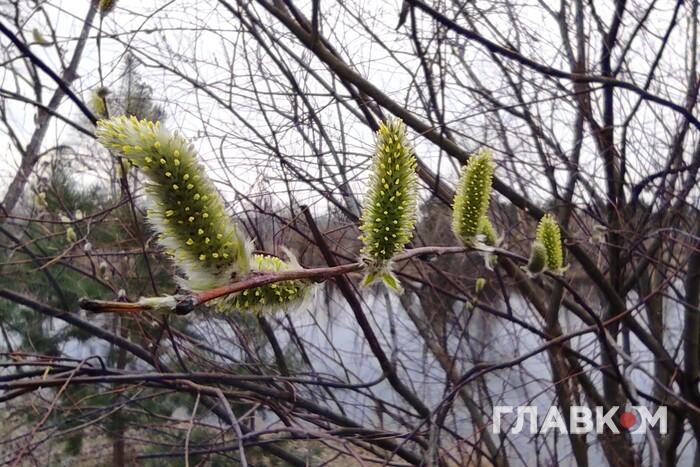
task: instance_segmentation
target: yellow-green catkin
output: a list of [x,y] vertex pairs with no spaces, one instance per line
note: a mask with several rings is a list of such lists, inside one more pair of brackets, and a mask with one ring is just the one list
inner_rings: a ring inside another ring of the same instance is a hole
[[187,276],[181,285],[191,291],[199,291],[223,285],[248,273],[252,245],[227,214],[222,200],[197,159],[193,146],[179,134],[166,132],[158,123],[122,116],[107,120],[99,120],[96,133],[99,142],[107,148],[119,153],[140,169],[148,178],[147,190],[150,204],[148,215],[150,221],[159,234],[159,239]]
[[69,226],[66,230],[66,240],[71,243],[75,243],[77,240],[77,235],[74,229],[72,229],[74,228]]
[[551,272],[557,274],[561,273],[563,269],[563,260],[564,256],[562,244],[560,228],[557,222],[553,216],[549,214],[545,214],[541,219],[538,225],[536,235],[536,242],[541,243],[546,251],[546,269]]
[[[268,313],[277,310],[289,310],[300,305],[309,295],[314,285],[309,280],[290,280],[270,284],[263,286],[246,290],[222,301],[217,305],[221,312],[233,309],[258,314]],[[251,260],[251,268],[253,272],[264,273],[289,271],[302,269],[295,260],[286,262],[274,256],[255,254]]]
[[480,232],[480,227],[484,227],[484,221],[489,206],[494,169],[494,165],[490,151],[483,150],[472,155],[463,170],[457,188],[453,204],[453,232],[465,245],[471,246],[484,240],[478,237],[492,232]]
[[477,231],[477,235],[481,236],[483,243],[488,246],[497,246],[498,242],[499,242],[498,235],[493,225],[486,215],[485,215],[480,218],[478,225]]
[[416,203],[417,193],[416,160],[411,146],[408,141],[405,124],[399,119],[392,119],[381,124],[376,137],[376,147],[372,165],[372,171],[361,219],[362,258],[366,267],[363,285],[368,285],[381,279],[388,288],[400,293],[402,288],[392,270],[392,258],[403,251],[412,237],[416,219]]
[[531,277],[533,277],[541,273],[545,270],[547,262],[547,252],[545,246],[541,242],[536,240],[531,246],[530,258],[525,269]]
[[478,225],[476,238],[488,248],[481,247],[481,254],[483,255],[486,268],[492,270],[498,261],[498,257],[492,253],[492,248],[498,246],[501,240],[498,236],[498,234],[488,217],[485,215],[480,218]]

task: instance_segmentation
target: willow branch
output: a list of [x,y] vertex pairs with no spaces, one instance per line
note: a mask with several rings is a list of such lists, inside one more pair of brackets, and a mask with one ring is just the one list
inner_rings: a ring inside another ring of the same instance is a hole
[[[337,266],[304,269],[271,273],[254,273],[239,281],[215,288],[196,293],[178,295],[175,313],[183,315],[191,312],[197,306],[218,298],[278,282],[293,280],[311,280],[315,282],[322,282],[338,276],[345,275],[362,270],[364,266],[362,262],[356,262]],[[144,304],[113,301],[94,300],[83,298],[79,303],[81,308],[94,312],[110,312],[135,313],[152,310],[152,307]],[[394,262],[402,262],[415,258],[437,256],[445,254],[454,254],[467,252],[470,248],[454,246],[428,246],[410,249],[394,257]],[[500,253],[504,253],[510,256],[515,256],[503,250],[495,250]]]

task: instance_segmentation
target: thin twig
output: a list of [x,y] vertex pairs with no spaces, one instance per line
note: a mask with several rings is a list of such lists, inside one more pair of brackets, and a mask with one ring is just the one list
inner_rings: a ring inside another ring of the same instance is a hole
[[185,439],[185,466],[189,467],[189,445],[191,433],[194,425],[194,421],[198,407],[201,396],[201,392],[198,392],[190,419]]

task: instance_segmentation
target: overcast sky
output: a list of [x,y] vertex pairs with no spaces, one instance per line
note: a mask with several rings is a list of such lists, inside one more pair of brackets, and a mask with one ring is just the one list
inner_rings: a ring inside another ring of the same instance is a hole
[[[262,176],[274,184],[278,167],[271,161],[269,148],[262,147],[256,129],[269,134],[255,95],[255,90],[282,91],[274,82],[260,78],[265,73],[278,73],[267,57],[258,63],[252,63],[257,45],[250,37],[239,33],[240,26],[233,17],[214,1],[175,0],[168,2],[145,0],[120,0],[115,11],[108,15],[101,24],[97,21],[80,65],[80,78],[73,83],[77,94],[87,100],[93,90],[100,86],[99,72],[101,67],[105,87],[117,88],[123,70],[124,52],[128,45],[144,63],[140,71],[167,115],[166,127],[179,130],[192,141],[212,171],[212,178],[243,191],[255,191]],[[325,12],[322,30],[363,75],[402,104],[414,105],[416,93],[410,91],[411,73],[419,67],[405,31],[395,31],[400,5],[398,1],[351,1],[348,10],[334,4]],[[367,127],[318,92],[320,88],[299,71],[297,79],[305,85],[319,116],[334,134],[333,138],[344,143],[344,151],[361,165],[351,174],[354,179],[363,180],[367,157],[371,155],[373,138]],[[496,140],[484,131],[484,106],[452,85],[458,77],[468,84],[468,76],[449,77],[446,97],[447,121],[462,132],[457,137],[466,149],[475,149],[480,141]],[[568,67],[561,59],[557,26],[535,1],[520,9],[524,30],[510,32],[529,36],[527,55],[561,68]],[[71,53],[87,10],[85,1],[65,0],[48,2],[45,7],[57,31],[60,45]],[[678,83],[669,82],[664,91],[680,99],[685,67],[681,37],[671,36],[672,48],[661,65],[672,77],[677,69]],[[654,37],[661,37],[671,11],[662,7],[656,11],[647,43],[649,47],[633,51],[631,67],[639,64],[640,72],[647,72],[650,55],[655,49]],[[637,150],[653,153],[668,143],[667,134],[657,128],[658,115],[665,111],[658,107],[651,110],[644,107],[638,116],[643,125],[649,114],[645,145]],[[51,129],[43,145],[44,149],[61,144],[84,143],[83,150],[94,151],[94,144],[57,119],[52,119]],[[0,133],[0,195],[4,194],[5,186],[15,173],[20,158],[4,133]],[[25,143],[34,129],[33,122],[35,111],[30,105],[7,101],[9,118]],[[435,168],[440,160],[441,176],[455,178],[455,171],[432,145],[411,134],[421,158]],[[568,151],[575,143],[566,139],[570,126],[567,110],[552,110],[549,101],[533,104],[534,111],[550,115],[552,123],[561,127],[560,140]],[[489,84],[491,73],[498,73],[480,48],[467,42],[463,58],[473,64],[484,63],[480,78]],[[309,155],[297,132],[281,127],[276,136],[288,155]],[[230,109],[176,75],[172,70],[178,70],[212,90]],[[32,50],[56,69],[58,64],[54,49],[33,45]],[[65,101],[59,111],[89,127],[89,123],[71,102]],[[46,32],[46,22],[41,15],[32,15],[23,29],[29,38],[33,28]],[[0,86],[16,91],[13,74],[0,68]],[[514,151],[522,151],[523,171],[538,160],[528,158],[530,148],[514,145]],[[357,15],[378,35],[374,37],[358,27]],[[46,76],[44,98],[47,102],[54,85]],[[593,165],[591,173],[600,161],[593,157],[586,159],[584,150],[584,163]],[[284,108],[286,96],[279,95],[273,103]],[[96,36],[102,26],[101,50],[98,55]],[[377,38],[388,44],[393,56],[377,44]],[[85,181],[93,180],[90,172],[80,175]],[[673,41],[678,41],[678,52],[674,52]],[[498,13],[490,21],[499,22]]]

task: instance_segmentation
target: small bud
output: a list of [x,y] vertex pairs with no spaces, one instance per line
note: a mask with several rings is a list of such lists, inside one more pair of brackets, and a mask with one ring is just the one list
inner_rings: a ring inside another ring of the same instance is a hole
[[75,230],[71,227],[69,226],[66,231],[66,240],[71,243],[75,243],[77,240],[77,236]]
[[597,244],[595,243],[601,244],[605,242],[605,236],[607,232],[607,228],[604,226],[599,224],[595,224],[592,229],[592,234],[589,240],[590,244],[591,243]]
[[101,118],[105,118],[107,114],[107,107],[106,96],[110,93],[105,87],[101,87],[91,93],[89,104],[92,111],[96,117]]
[[153,311],[160,312],[170,312],[174,310],[177,305],[177,297],[170,295],[166,295],[161,297],[142,297],[138,300],[138,304]]
[[35,206],[40,209],[44,209],[48,208],[48,204],[46,198],[46,193],[44,192],[40,192],[33,196],[33,201]]
[[474,246],[479,247],[485,263],[485,267],[489,270],[493,270],[498,261],[498,257],[493,252],[493,247],[496,247],[502,242],[492,224],[486,215],[485,215],[480,218],[474,243]]
[[475,285],[474,287],[475,291],[477,294],[481,292],[484,288],[486,284],[486,279],[482,277],[480,277],[475,281]]
[[32,37],[35,44],[45,47],[51,46],[52,42],[46,39],[42,33],[36,28],[35,27],[32,31]]

